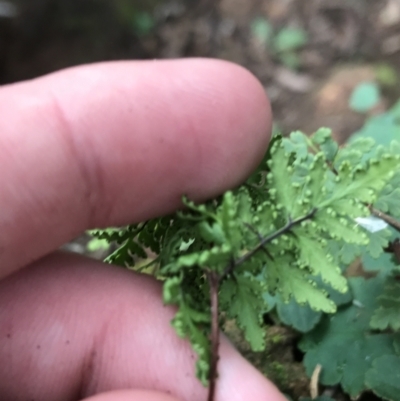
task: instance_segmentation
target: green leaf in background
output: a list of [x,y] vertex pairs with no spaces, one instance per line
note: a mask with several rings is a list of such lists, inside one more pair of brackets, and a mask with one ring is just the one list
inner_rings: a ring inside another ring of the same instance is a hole
[[362,264],[365,271],[375,271],[381,274],[386,275],[393,271],[397,267],[394,261],[391,253],[385,253],[387,252],[381,254],[378,258],[373,258],[369,253],[363,253],[362,258]]
[[397,70],[391,65],[387,63],[381,63],[375,66],[375,75],[377,80],[382,86],[391,87],[392,87],[398,84],[399,80],[399,76]]
[[265,306],[262,312],[263,314],[269,312],[275,308],[277,301],[277,296],[275,296],[266,291],[263,294],[263,298]]
[[361,259],[364,270],[378,272],[381,276],[386,276],[398,268],[393,258],[393,254],[384,251],[384,249],[390,240],[391,242],[399,236],[396,230],[390,227],[374,233],[367,233],[370,239],[370,243],[362,249]]
[[364,251],[369,254],[373,258],[377,259],[377,258],[384,253],[384,248],[388,245],[391,235],[391,231],[387,228],[373,233],[367,230],[366,233],[369,238],[369,242]]
[[400,358],[395,355],[385,355],[374,360],[372,367],[366,374],[366,385],[378,396],[391,401],[400,401]]
[[299,345],[302,350],[306,353],[303,361],[308,375],[311,376],[317,364],[322,365],[322,372],[320,378],[321,383],[328,385],[340,384],[345,392],[349,393],[351,397],[356,397],[366,389],[365,382],[365,374],[371,367],[374,360],[382,355],[394,353],[393,345],[394,334],[371,334],[369,325],[371,316],[378,306],[377,299],[383,289],[384,280],[381,276],[373,279],[353,278],[349,281],[354,297],[353,303],[347,307],[340,309],[334,316],[326,316],[314,330],[304,335]]
[[155,21],[154,14],[158,5],[162,4],[162,0],[149,0],[143,1],[121,0],[113,0],[113,8],[118,20],[122,24],[126,24],[133,32],[139,36],[144,36],[150,33],[155,25]]
[[399,218],[400,216],[400,206],[398,201],[400,198],[400,187],[388,187],[381,193],[380,197],[375,204],[376,208],[384,212],[388,212],[391,216]]
[[397,355],[400,356],[400,333],[396,333],[394,340],[394,348]]
[[392,329],[398,331],[400,328],[400,299],[389,299],[391,298],[383,299],[380,296],[380,302],[382,306],[376,310],[374,314],[371,319],[371,328],[382,331],[388,329]]
[[317,312],[313,310],[307,305],[299,305],[293,298],[287,304],[278,299],[277,306],[277,311],[279,318],[281,322],[287,325],[292,327],[298,331],[304,333],[309,331],[313,329],[319,322],[322,316],[322,312]]
[[258,17],[253,20],[250,27],[253,37],[255,37],[258,41],[264,45],[267,45],[270,41],[272,37],[273,32],[273,28],[269,21],[262,17]]
[[370,118],[360,130],[355,133],[349,141],[350,143],[361,137],[369,137],[375,140],[377,144],[386,146],[390,145],[393,140],[400,140],[400,100],[387,112]]
[[352,93],[350,97],[349,103],[349,107],[354,111],[362,113],[367,112],[376,106],[379,102],[381,97],[379,88],[377,84],[373,82],[363,82],[356,87]]
[[384,188],[381,192],[374,206],[378,209],[383,212],[388,213],[393,217],[400,218],[400,201],[399,203],[400,195],[400,171],[397,171],[394,175],[390,181]]
[[138,12],[134,17],[132,23],[132,27],[133,29],[138,35],[143,36],[149,34],[154,27],[155,26],[155,22],[153,17],[150,13],[146,12]]
[[292,70],[297,70],[300,66],[301,61],[299,56],[296,52],[292,51],[288,52],[285,52],[280,55],[280,60],[283,65]]
[[299,49],[308,43],[308,36],[306,31],[300,28],[284,27],[286,28],[281,29],[274,39],[273,43],[275,51],[279,53],[284,52],[288,52]]
[[400,327],[400,282],[395,281],[395,277],[389,276],[383,292],[378,298],[379,308],[376,309],[371,319],[370,325],[372,329],[384,331],[388,329],[399,331]]
[[329,253],[336,259],[336,263],[347,266],[353,262],[359,257],[362,251],[359,245],[346,243],[343,241],[329,241],[328,243]]

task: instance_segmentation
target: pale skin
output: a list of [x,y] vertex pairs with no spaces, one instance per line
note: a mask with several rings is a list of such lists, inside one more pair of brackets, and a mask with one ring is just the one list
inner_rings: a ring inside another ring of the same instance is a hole
[[[194,376],[195,356],[187,342],[178,338],[169,324],[175,310],[162,304],[160,285],[152,279],[76,255],[55,251],[58,247],[89,228],[120,225],[140,221],[170,212],[179,207],[182,193],[197,201],[212,197],[242,182],[257,165],[269,141],[271,122],[270,107],[262,87],[248,71],[229,63],[209,60],[183,60],[158,62],[120,62],[77,67],[31,81],[2,87],[0,93],[0,252],[0,395],[2,401],[56,401],[89,399],[99,401],[206,401],[207,391]],[[243,359],[225,339],[221,342],[216,401],[281,401],[286,400],[275,387]]]

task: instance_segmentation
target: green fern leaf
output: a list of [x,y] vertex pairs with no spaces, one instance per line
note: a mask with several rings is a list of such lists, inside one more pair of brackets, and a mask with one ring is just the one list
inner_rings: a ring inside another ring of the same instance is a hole
[[325,158],[328,162],[332,162],[335,158],[338,152],[339,148],[338,144],[332,137],[332,130],[328,128],[320,128],[315,132],[311,138],[312,143],[320,149],[323,153]]
[[333,258],[329,253],[328,249],[325,242],[311,238],[303,228],[299,228],[294,230],[298,240],[298,245],[300,253],[300,257],[299,261],[306,266],[308,266],[312,274],[316,275],[320,275],[323,281],[330,284],[335,289],[344,294],[347,290],[347,281],[342,274],[341,270],[334,262]]
[[[376,148],[370,139],[360,138],[339,149],[328,129],[320,129],[310,138],[300,132],[292,133],[289,138],[274,136],[262,163],[246,184],[200,205],[183,198],[184,209],[172,215],[117,229],[96,230],[95,236],[121,245],[106,261],[131,266],[137,256],[145,259],[148,248],[156,255],[155,276],[164,282],[164,303],[177,305],[178,311],[172,323],[179,336],[189,339],[198,355],[197,373],[203,384],[207,384],[209,370],[211,313],[209,287],[206,276],[211,272],[219,277],[220,315],[234,319],[253,349],[259,351],[265,347],[261,314],[270,309],[271,294],[280,299],[277,309],[283,320],[305,332],[321,321],[306,337],[306,366],[310,373],[321,360],[324,364],[323,383],[340,384],[354,396],[364,389],[365,371],[371,367],[370,356],[376,357],[375,348],[381,352],[390,352],[391,335],[366,335],[370,321],[374,327],[398,329],[393,310],[398,306],[396,297],[384,295],[377,301],[380,276],[363,285],[374,301],[367,301],[359,295],[358,280],[351,279],[355,299],[350,306],[351,294],[347,291],[347,281],[342,274],[348,264],[361,254],[381,257],[390,237],[385,230],[371,234],[360,227],[357,218],[370,216],[369,206],[373,204],[396,216],[400,215],[400,172],[399,144],[393,144],[390,149]],[[335,352],[339,341],[331,335],[340,336],[339,326],[352,328],[339,342],[342,352],[332,357],[328,352]],[[343,305],[331,320],[321,315],[336,312],[336,305]],[[352,354],[349,347],[356,343],[356,334],[362,337]],[[369,307],[361,308],[356,304],[365,302]],[[299,310],[302,314],[297,320],[293,317]]]
[[384,331],[390,329],[396,331],[400,331],[400,284],[394,277],[390,276],[387,281],[382,294],[378,298],[378,304],[379,306],[375,311],[371,318],[370,325],[372,329]]
[[177,258],[177,260],[168,265],[165,266],[161,269],[163,273],[170,274],[179,272],[183,268],[191,267],[196,266],[200,267],[217,266],[214,270],[222,271],[226,266],[229,262],[232,256],[232,250],[229,244],[224,244],[221,246],[215,246],[209,249],[202,251],[183,255]]
[[163,289],[163,296],[165,304],[171,304],[178,305],[179,309],[171,323],[180,338],[188,338],[192,344],[193,348],[198,355],[198,359],[196,363],[196,374],[205,387],[208,383],[209,371],[210,346],[208,336],[210,324],[210,316],[209,311],[196,310],[192,305],[193,301],[189,295],[183,291],[182,284],[182,276],[171,278],[165,281]]
[[105,259],[106,262],[111,263],[125,267],[130,267],[134,265],[134,257],[135,255],[143,259],[147,259],[147,254],[140,244],[134,241],[133,238],[129,238],[123,245]]
[[330,203],[330,207],[340,216],[345,216],[353,218],[366,217],[370,215],[370,211],[365,205],[358,201],[353,199],[337,199]]
[[371,157],[375,156],[376,150],[376,143],[374,139],[367,137],[351,137],[348,143],[344,147],[340,148],[336,157],[334,161],[334,167],[339,170],[343,163],[346,162],[352,166],[356,166],[361,163],[365,167],[367,162]]
[[380,210],[388,213],[394,217],[400,218],[400,206],[399,202],[400,196],[400,188],[389,187],[383,191],[380,195],[378,199],[375,204],[375,207]]
[[323,153],[318,153],[315,157],[313,163],[310,165],[308,173],[309,179],[307,182],[307,195],[310,200],[311,204],[316,207],[320,204],[326,199],[327,195],[327,191],[325,185],[328,178],[327,167],[325,158]]
[[221,245],[227,242],[227,239],[225,235],[224,231],[222,227],[219,223],[213,222],[215,223],[210,223],[207,221],[201,221],[197,226],[198,232],[202,239],[209,243],[214,243],[218,245]]
[[[275,221],[278,220],[278,212],[275,207],[269,201],[261,203],[254,211],[251,221],[252,224],[260,235],[265,236],[276,230]],[[252,236],[254,238],[254,232]]]
[[223,283],[221,290],[225,298],[220,301],[226,304],[227,312],[228,316],[232,318],[236,318],[238,325],[244,332],[245,338],[249,343],[253,351],[261,351],[265,348],[264,333],[262,326],[262,312],[266,307],[264,300],[260,295],[265,291],[260,282],[249,277],[241,275],[234,280],[229,280]]
[[384,154],[381,160],[374,159],[370,159],[368,163],[368,168],[363,168],[361,165],[356,167],[353,172],[349,164],[345,162],[341,166],[339,170],[336,185],[335,192],[331,199],[327,201],[324,206],[329,206],[334,200],[341,199],[355,199],[369,204],[375,201],[379,192],[383,189],[386,184],[393,176],[393,171],[400,169],[400,162],[399,157],[395,157],[388,154]]
[[329,237],[338,240],[343,240],[350,244],[357,244],[364,245],[368,244],[368,238],[365,232],[359,228],[356,222],[340,216],[331,208],[329,208],[318,211],[314,220],[321,230]]
[[322,311],[328,313],[332,313],[336,311],[336,306],[332,301],[327,298],[326,293],[322,290],[317,288],[315,284],[310,279],[309,274],[306,270],[302,270],[295,266],[296,261],[294,256],[288,254],[284,254],[279,258],[275,258],[264,266],[263,276],[268,288],[268,292],[273,293],[277,291],[280,293],[284,302],[288,302],[293,296],[299,304],[308,304],[314,311]]
[[[238,216],[237,212],[238,204],[237,200],[234,194],[230,190],[224,194],[224,195],[221,207],[218,211],[218,218],[220,219],[221,225],[225,233],[228,243],[231,245],[232,249],[237,249],[241,245],[242,239],[242,233],[239,226]],[[242,195],[242,208],[243,206],[244,199],[244,195]],[[251,200],[248,197],[249,205]]]
[[300,131],[295,131],[290,134],[289,138],[283,138],[282,141],[283,146],[287,154],[293,153],[301,160],[306,160],[309,156],[308,145],[309,147],[309,141],[306,135]]
[[271,152],[271,159],[268,164],[270,171],[267,176],[268,184],[271,189],[270,194],[276,198],[277,203],[281,204],[285,211],[285,216],[287,219],[290,215],[293,218],[297,217],[301,214],[301,210],[298,206],[297,198],[298,200],[298,191],[291,182],[291,175],[294,169],[288,165],[288,155],[281,143],[275,143]]
[[361,255],[362,251],[361,247],[356,244],[347,243],[342,240],[328,240],[328,246],[329,252],[334,258],[335,262],[339,265],[341,264],[347,266],[353,262]]

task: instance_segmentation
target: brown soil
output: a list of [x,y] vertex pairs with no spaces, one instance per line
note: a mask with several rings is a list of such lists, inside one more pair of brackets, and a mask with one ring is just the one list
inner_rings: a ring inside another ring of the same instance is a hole
[[[68,0],[14,0],[19,6],[19,18],[0,20],[0,82],[11,82],[33,77],[68,66],[94,61],[115,59],[164,58],[197,56],[222,58],[245,66],[261,80],[271,100],[276,121],[284,132],[299,129],[311,132],[321,126],[330,126],[342,141],[363,124],[364,117],[350,111],[347,104],[349,95],[354,87],[363,80],[375,80],[375,64],[385,62],[400,71],[400,6],[397,0],[189,0],[157,0],[142,2],[131,0]],[[309,38],[305,46],[297,51],[298,65],[296,70],[285,67],[280,57],[253,34],[252,24],[259,17],[267,19],[276,32],[285,27],[303,28],[307,33]],[[155,29],[149,35],[140,35],[132,27],[132,19],[137,10],[125,6],[132,3],[149,4],[145,11],[154,12]],[[389,92],[389,102],[400,95],[400,91],[392,88]]]

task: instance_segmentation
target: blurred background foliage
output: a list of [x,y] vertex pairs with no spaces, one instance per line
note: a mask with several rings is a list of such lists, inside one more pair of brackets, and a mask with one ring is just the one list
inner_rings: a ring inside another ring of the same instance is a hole
[[[0,4],[0,84],[36,77],[58,69],[90,62],[127,59],[155,59],[185,57],[215,57],[241,64],[257,76],[265,88],[271,100],[277,125],[285,132],[300,128],[309,133],[323,125],[331,126],[336,137],[341,141],[360,128],[367,116],[387,110],[400,96],[400,86],[398,74],[400,70],[400,0],[110,0],[2,0]],[[363,86],[354,93],[358,84]]]

